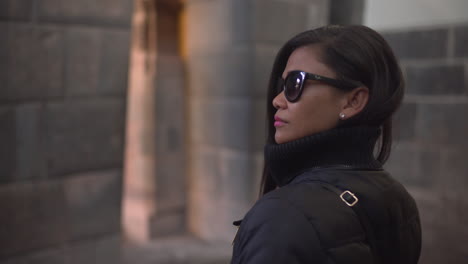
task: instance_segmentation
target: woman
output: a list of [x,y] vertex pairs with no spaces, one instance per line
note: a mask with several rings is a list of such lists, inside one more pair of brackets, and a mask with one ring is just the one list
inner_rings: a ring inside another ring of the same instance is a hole
[[[265,149],[265,163],[262,184],[262,196],[242,220],[235,223],[239,229],[234,241],[232,264],[271,263],[344,263],[348,264],[359,263],[418,263],[421,246],[421,233],[418,211],[415,203],[404,187],[383,170],[382,166],[388,158],[392,141],[392,116],[402,101],[404,90],[403,77],[395,57],[387,43],[378,33],[364,26],[328,26],[304,32],[292,38],[280,49],[273,66],[268,89],[268,137]],[[379,138],[378,148],[374,147]]]

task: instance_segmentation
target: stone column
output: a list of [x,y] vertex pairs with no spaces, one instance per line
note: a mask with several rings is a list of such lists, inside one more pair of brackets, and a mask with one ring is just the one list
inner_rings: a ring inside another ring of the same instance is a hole
[[202,0],[187,0],[186,5],[186,58],[188,74],[190,155],[189,160],[188,226],[191,232],[202,238],[210,240],[231,241],[236,230],[232,225],[232,221],[242,218],[256,198],[261,168],[264,137],[266,85],[274,56],[280,45],[293,35],[303,30],[320,25],[328,20],[328,1],[322,0],[283,1],[277,0]]
[[124,177],[123,226],[125,236],[131,240],[138,241],[146,241],[150,239],[150,221],[156,210],[156,173],[155,115],[155,100],[156,50],[156,5],[155,1],[136,0],[135,2],[132,26],[133,33],[132,38],[129,85],[127,109],[126,142]]

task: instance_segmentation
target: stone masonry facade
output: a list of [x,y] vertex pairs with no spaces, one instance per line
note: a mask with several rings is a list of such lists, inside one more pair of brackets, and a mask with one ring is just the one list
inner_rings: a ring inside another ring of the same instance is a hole
[[0,1],[0,220],[0,263],[119,263],[122,168],[129,44],[132,0],[101,1],[15,0]]
[[390,160],[387,165],[387,169],[406,186],[415,198],[419,207],[423,231],[422,264],[451,263],[461,263],[468,258],[468,229],[465,224],[468,220],[468,198],[465,193],[468,185],[468,161],[466,157],[468,126],[468,24],[408,29],[389,32],[382,32],[393,48],[401,63],[406,79],[407,90],[405,100],[396,118],[395,131],[396,140]]

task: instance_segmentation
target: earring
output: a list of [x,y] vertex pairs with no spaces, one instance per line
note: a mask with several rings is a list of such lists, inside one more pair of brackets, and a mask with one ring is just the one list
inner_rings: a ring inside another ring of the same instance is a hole
[[341,120],[344,120],[346,116],[344,113],[340,113],[339,116]]

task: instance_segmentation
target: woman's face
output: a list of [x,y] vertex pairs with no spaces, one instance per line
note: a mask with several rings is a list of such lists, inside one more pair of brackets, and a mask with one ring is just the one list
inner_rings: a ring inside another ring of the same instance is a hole
[[[336,127],[338,123],[340,113],[346,103],[346,94],[334,87],[314,80],[307,80],[304,84],[303,92],[299,100],[293,103],[287,101],[284,95],[284,91],[277,95],[273,100],[273,105],[277,110],[275,117],[275,141],[279,144],[281,144]],[[320,47],[315,45],[301,47],[295,50],[290,56],[282,76],[284,80],[290,71],[298,70],[316,74],[331,78],[336,78],[336,74],[328,67],[319,60]]]

